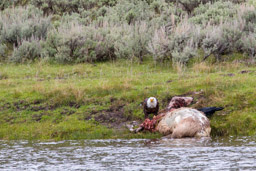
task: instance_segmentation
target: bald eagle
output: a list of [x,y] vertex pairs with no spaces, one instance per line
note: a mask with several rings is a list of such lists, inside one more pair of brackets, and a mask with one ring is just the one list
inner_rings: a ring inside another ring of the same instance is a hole
[[145,119],[148,118],[148,115],[151,114],[157,115],[159,110],[159,104],[158,100],[154,97],[148,97],[150,98],[146,98],[143,103],[143,109],[145,117]]

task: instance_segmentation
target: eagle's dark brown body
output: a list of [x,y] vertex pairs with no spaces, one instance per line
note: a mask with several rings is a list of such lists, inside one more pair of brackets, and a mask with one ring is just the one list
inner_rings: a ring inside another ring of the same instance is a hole
[[148,118],[148,115],[151,114],[157,115],[159,110],[159,103],[157,99],[156,98],[157,103],[156,101],[156,107],[152,108],[151,108],[147,106],[147,102],[149,98],[146,98],[143,103],[143,109],[145,117],[146,118]]

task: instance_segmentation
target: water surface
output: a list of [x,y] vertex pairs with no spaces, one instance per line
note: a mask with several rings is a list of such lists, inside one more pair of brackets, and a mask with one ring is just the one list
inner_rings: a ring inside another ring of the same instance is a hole
[[228,137],[222,138],[186,139],[171,139],[149,140],[140,140],[136,139],[130,140],[90,140],[70,141],[48,142],[12,141],[0,141],[0,170],[156,170],[209,170],[256,170],[256,137]]

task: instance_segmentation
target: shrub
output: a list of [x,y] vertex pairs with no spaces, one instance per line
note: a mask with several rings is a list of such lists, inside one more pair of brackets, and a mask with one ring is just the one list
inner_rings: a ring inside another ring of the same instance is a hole
[[189,13],[190,13],[197,7],[201,4],[208,2],[210,1],[208,0],[178,0],[178,3],[182,5],[185,10]]
[[252,6],[256,7],[256,1],[254,0],[249,0],[249,4],[254,5]]
[[106,14],[105,12],[104,18],[105,20],[114,22],[119,24],[128,23],[129,25],[133,25],[137,22],[147,22],[147,23],[150,27],[152,26],[156,26],[157,24],[157,28],[164,25],[172,23],[171,22],[171,16],[175,16],[175,21],[178,22],[180,21],[180,17],[185,14],[181,9],[177,9],[173,4],[169,4],[167,3],[163,0],[156,0],[152,1],[149,5],[147,2],[143,1],[139,1],[133,0],[134,1],[120,0],[114,7],[110,8],[108,8]]
[[22,40],[27,40],[33,37],[40,40],[41,39],[45,39],[47,34],[47,32],[50,27],[50,18],[48,17],[43,17],[43,15],[41,11],[31,6],[25,8],[19,7],[12,9],[7,9],[0,13],[1,33],[0,32],[1,38],[1,40],[6,43],[15,44],[15,46],[18,46],[18,42]]
[[85,61],[89,62],[110,60],[115,58],[114,51],[114,40],[112,35],[111,37],[111,27],[107,24],[102,27],[97,27],[97,25],[86,26],[76,23],[71,23],[67,22],[69,23],[64,23],[57,29],[51,31],[48,35],[46,42],[44,46],[45,53],[48,57],[63,63],[64,62],[85,62]]
[[4,44],[0,44],[0,61],[6,59],[7,55],[6,56],[7,46]]
[[202,4],[197,8],[194,10],[194,16],[190,18],[190,22],[191,21],[196,24],[200,24],[205,25],[209,24],[214,25],[218,25],[222,22],[225,22],[229,20],[233,20],[237,13],[237,6],[233,3],[229,1],[225,2],[219,1],[212,4],[211,3],[203,4],[205,5]]
[[121,27],[122,31],[121,34],[119,31],[119,36],[115,44],[115,53],[118,58],[126,58],[131,59],[138,58],[140,62],[142,62],[144,57],[148,52],[146,47],[151,36],[149,28],[149,26],[144,22],[138,23],[140,22],[136,22],[135,25],[130,26],[126,24]]
[[6,8],[11,7],[9,6],[13,5],[14,2],[13,2],[9,0],[2,0],[0,3],[0,10],[4,10]]
[[256,59],[256,33],[249,33],[249,34],[242,37],[241,40],[241,49],[251,57],[255,59]]
[[99,8],[105,6],[113,6],[115,5],[117,1],[115,0],[90,0],[92,1],[86,0],[32,0],[32,2],[31,3],[42,10],[43,10],[44,14],[48,15],[51,14],[55,14],[62,15],[66,13],[70,14],[73,13],[81,13],[82,11],[86,11],[90,10],[94,8]]
[[154,35],[152,39],[149,43],[148,48],[151,53],[156,61],[163,61],[170,58],[175,62],[186,64],[190,58],[191,58],[197,54],[197,50],[199,46],[199,44],[202,38],[201,31],[200,27],[196,25],[189,23],[187,19],[184,19],[178,26],[174,27],[170,30],[166,29],[166,27],[161,27],[160,29],[156,30]]
[[40,42],[40,40],[32,39],[34,40],[26,41],[22,41],[18,47],[14,48],[14,51],[12,55],[9,60],[16,63],[22,63],[30,61],[33,61],[42,57],[42,50]]
[[44,46],[45,53],[48,57],[53,58],[59,62],[74,62],[77,60],[83,60],[83,56],[84,56],[81,52],[86,40],[86,35],[83,26],[75,23],[69,24],[71,25],[62,25],[57,29],[53,30],[48,34],[47,38],[46,43]]
[[216,2],[221,3],[229,2],[234,3],[243,3],[247,0],[168,0],[168,1],[176,4],[183,8],[188,14],[189,14],[193,13],[196,8],[200,6],[204,6],[204,4],[212,4]]
[[[186,17],[186,13],[180,8],[176,8],[173,4],[169,4],[165,3],[160,0],[157,0],[152,3],[150,7],[151,9],[149,10],[153,10],[155,11],[149,22],[151,25],[158,29],[163,26],[168,27],[170,28],[175,26],[176,25],[181,22],[182,18],[184,18],[185,15]],[[161,4],[159,8],[157,5],[157,10],[154,3]],[[159,13],[157,12],[158,10],[159,12]]]
[[256,32],[256,11],[255,7],[248,5],[241,5],[238,9],[237,14],[238,12],[238,17],[243,20],[245,21],[245,25],[244,30],[246,33],[251,32]]
[[118,22],[119,24],[124,22],[130,24],[128,25],[135,24],[136,22],[145,21],[150,21],[155,15],[155,10],[151,8],[149,4],[147,2],[143,1],[139,1],[133,0],[129,1],[125,0],[121,0],[113,7],[108,9],[107,13],[106,14],[106,19],[116,23]]
[[168,37],[168,34],[165,27],[162,26],[162,27],[156,30],[155,31],[154,35],[148,45],[148,51],[153,55],[153,59],[156,61],[160,61],[162,62],[168,59],[170,59],[171,53],[170,55],[170,50],[169,45],[170,41]]
[[186,64],[190,58],[194,57],[197,53],[196,53],[200,42],[202,38],[201,34],[201,30],[199,26],[192,24],[186,20],[185,20],[181,23],[174,29],[172,34],[170,38],[170,46],[171,52],[173,59],[174,62],[183,63],[181,64]]
[[1,0],[0,3],[0,10],[3,10],[10,7],[20,5],[25,5],[30,1],[28,0]]
[[212,54],[213,54],[218,62],[221,58],[221,55],[228,54],[235,52],[238,48],[238,44],[241,37],[244,26],[244,22],[240,20],[236,20],[232,22],[227,22],[222,24],[219,26],[208,26],[205,30],[205,37],[203,41],[202,42],[202,47],[205,53],[204,61],[206,59]]
[[241,52],[243,52],[249,55],[250,57],[255,58],[256,54],[256,14],[256,10],[254,6],[248,5],[241,5],[238,11],[238,16],[243,20],[245,24],[244,25],[243,34],[240,40],[239,42],[238,40],[238,50]]

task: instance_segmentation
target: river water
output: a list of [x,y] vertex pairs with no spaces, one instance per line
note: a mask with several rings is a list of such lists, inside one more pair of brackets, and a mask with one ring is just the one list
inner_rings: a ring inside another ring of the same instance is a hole
[[136,139],[130,140],[90,140],[68,141],[49,142],[13,141],[0,141],[0,170],[88,170],[162,170],[256,170],[256,137],[220,137],[222,138],[184,139],[169,139],[147,140]]

